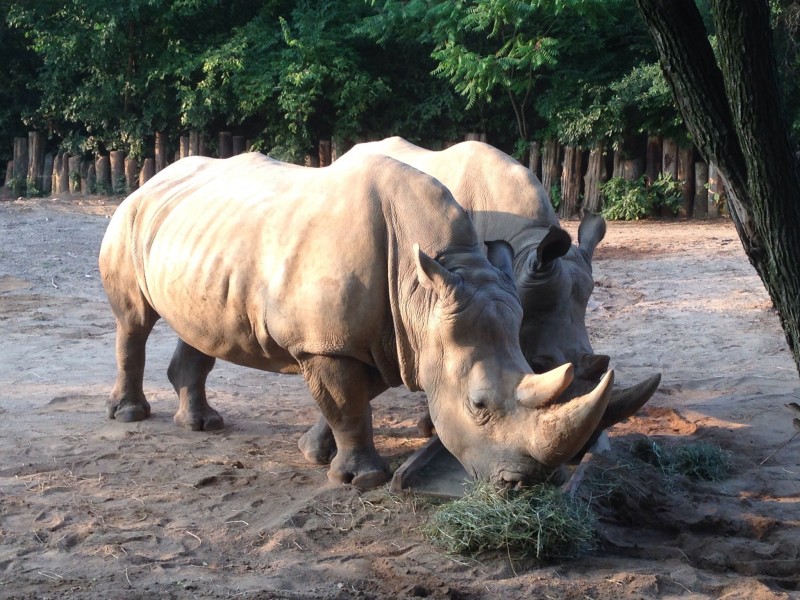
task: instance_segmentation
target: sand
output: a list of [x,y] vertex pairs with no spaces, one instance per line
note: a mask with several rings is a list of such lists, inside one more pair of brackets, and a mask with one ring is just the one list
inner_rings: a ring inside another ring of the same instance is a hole
[[[306,464],[296,447],[297,440],[319,415],[301,377],[270,374],[218,363],[208,380],[210,402],[224,415],[226,427],[221,433],[186,432],[171,422],[178,401],[165,376],[175,337],[166,325],[158,324],[149,342],[145,390],[153,408],[152,419],[127,425],[106,419],[104,402],[114,381],[114,326],[99,280],[96,258],[106,224],[120,199],[13,200],[0,203],[0,598],[577,598],[800,598],[800,436],[793,438],[792,414],[783,404],[800,399],[800,382],[770,300],[747,261],[730,221],[612,223],[595,256],[595,290],[587,316],[595,351],[611,354],[618,381],[629,384],[662,371],[663,385],[642,413],[609,431],[614,454],[595,465],[579,492],[597,504],[601,530],[598,549],[577,560],[546,564],[504,553],[473,558],[448,556],[429,544],[419,529],[435,508],[426,498],[393,496],[386,487],[366,493],[327,483],[325,468]],[[715,484],[663,479],[644,469],[625,470],[630,444],[644,436],[669,445],[711,440],[732,454],[731,476]],[[376,446],[395,468],[424,442],[414,428],[425,398],[398,387],[375,400]],[[609,492],[598,478],[617,476],[622,483]]]

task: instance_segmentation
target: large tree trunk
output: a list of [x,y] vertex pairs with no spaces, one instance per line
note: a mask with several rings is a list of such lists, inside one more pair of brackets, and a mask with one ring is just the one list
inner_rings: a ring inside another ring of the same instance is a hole
[[781,103],[771,37],[769,4],[767,0],[710,0],[715,24],[720,65],[716,61],[699,11],[692,0],[635,0],[638,7],[654,38],[665,74],[696,145],[707,161],[716,164],[727,188],[730,212],[746,253],[765,285],[777,310],[797,367],[800,372],[800,268],[800,166],[793,154],[785,112]]

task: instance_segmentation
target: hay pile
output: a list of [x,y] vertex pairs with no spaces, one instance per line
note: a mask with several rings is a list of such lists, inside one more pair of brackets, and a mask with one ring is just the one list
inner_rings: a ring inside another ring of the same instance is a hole
[[730,454],[714,444],[703,442],[691,443],[674,447],[667,447],[657,442],[646,439],[636,440],[631,449],[632,455],[637,458],[656,467],[663,475],[670,477],[681,475],[693,480],[706,481],[718,481],[726,477],[730,470]]
[[595,517],[588,505],[548,485],[539,485],[517,491],[501,491],[487,483],[477,482],[463,498],[441,506],[433,515],[424,529],[430,540],[451,553],[474,554],[500,550],[526,557],[534,557],[540,560],[574,558],[593,548],[595,539]]

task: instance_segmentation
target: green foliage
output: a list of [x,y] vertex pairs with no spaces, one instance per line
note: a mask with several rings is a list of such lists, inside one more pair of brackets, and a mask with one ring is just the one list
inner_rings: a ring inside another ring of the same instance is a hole
[[550,485],[542,485],[504,493],[488,483],[476,483],[474,487],[462,498],[441,506],[433,515],[424,529],[429,539],[449,552],[472,554],[488,551],[518,552],[523,556],[532,556],[540,560],[574,558],[593,547],[595,535],[595,519],[588,505],[567,495]]
[[681,183],[675,180],[669,175],[661,174],[656,181],[649,185],[645,175],[634,181],[630,181],[620,177],[611,178],[601,186],[601,192],[604,199],[602,213],[605,218],[611,220],[638,220],[652,214],[655,209],[663,207],[675,214],[682,204],[683,199]]

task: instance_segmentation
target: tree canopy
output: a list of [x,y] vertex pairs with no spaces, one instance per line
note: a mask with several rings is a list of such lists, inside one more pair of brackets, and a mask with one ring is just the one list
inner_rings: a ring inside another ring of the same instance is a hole
[[[659,133],[680,137],[686,131],[657,63],[657,54],[635,5],[627,0],[230,0],[222,3],[203,0],[1,0],[0,41],[5,59],[0,65],[5,84],[0,89],[0,156],[7,161],[12,137],[33,129],[45,132],[53,144],[74,153],[122,149],[136,156],[146,154],[155,131],[176,135],[187,130],[235,129],[254,141],[257,148],[288,160],[298,160],[321,138],[348,142],[397,134],[430,146],[474,130],[486,133],[500,148],[520,154],[530,141],[554,137],[565,143],[589,146],[597,141],[616,142],[630,135]],[[772,0],[772,24],[792,130],[800,136],[800,103],[798,91],[800,4],[797,0]],[[700,1],[701,14],[708,15],[708,7]]]

